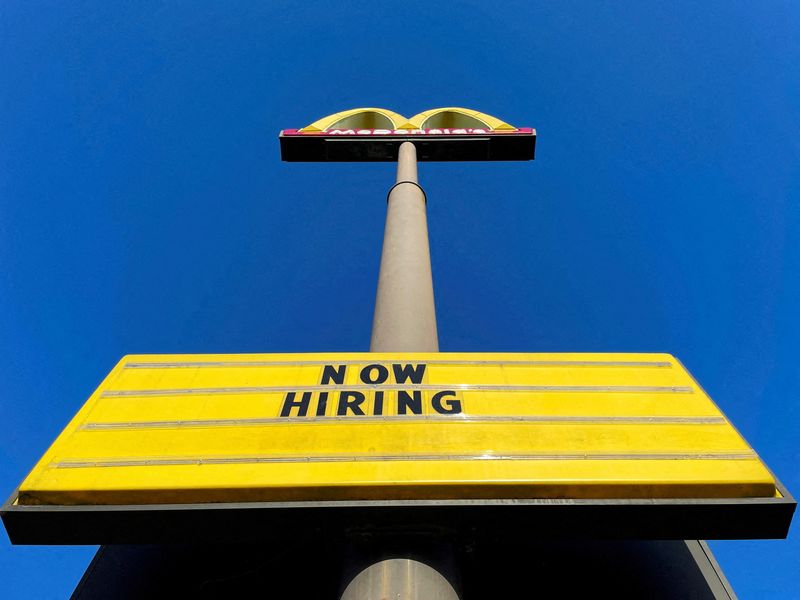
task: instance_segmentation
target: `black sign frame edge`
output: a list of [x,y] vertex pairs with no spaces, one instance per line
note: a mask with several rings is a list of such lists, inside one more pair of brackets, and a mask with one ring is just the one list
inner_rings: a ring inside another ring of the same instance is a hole
[[459,135],[425,135],[419,134],[397,135],[327,135],[323,134],[305,135],[284,135],[282,130],[279,136],[281,160],[285,162],[396,162],[400,144],[407,141],[413,142],[417,148],[417,162],[486,161],[529,161],[535,159],[536,131],[523,133],[495,133]]
[[15,504],[16,490],[0,510],[0,514],[12,544],[74,545],[99,544],[217,542],[240,542],[270,539],[277,541],[300,535],[345,535],[361,532],[427,532],[453,539],[468,536],[492,536],[508,543],[526,537],[621,539],[786,539],[797,502],[778,480],[779,498],[591,499],[505,499],[265,502],[189,504],[73,506],[51,505],[22,506]]

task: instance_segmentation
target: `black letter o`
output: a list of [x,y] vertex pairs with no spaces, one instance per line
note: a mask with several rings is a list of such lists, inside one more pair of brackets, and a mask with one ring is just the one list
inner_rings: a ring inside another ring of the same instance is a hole
[[[381,384],[385,382],[389,375],[388,369],[384,365],[376,364],[372,364],[362,368],[360,374],[361,382],[368,384]],[[377,376],[374,380],[370,377],[370,373],[377,370]]]

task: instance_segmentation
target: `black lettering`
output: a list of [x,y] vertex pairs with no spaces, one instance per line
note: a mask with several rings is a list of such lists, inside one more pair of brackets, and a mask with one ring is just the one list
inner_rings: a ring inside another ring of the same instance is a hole
[[302,395],[301,400],[295,400],[296,392],[288,392],[285,399],[282,407],[280,417],[290,417],[292,408],[298,408],[297,416],[302,417],[306,417],[311,397],[311,392],[303,392]]
[[392,364],[396,383],[403,383],[410,378],[412,383],[418,384],[422,383],[426,364],[420,364],[415,366],[410,364],[403,365],[399,364]]
[[408,414],[406,409],[411,408],[411,414],[422,415],[422,392],[418,390],[415,390],[411,393],[404,390],[398,390],[398,415],[403,415]]
[[382,415],[383,413],[384,391],[376,391],[375,394],[373,413],[375,415]]
[[355,391],[342,391],[340,393],[337,411],[337,416],[346,416],[349,408],[354,415],[363,415],[365,414],[363,410],[360,406],[365,400],[365,396],[363,393]]
[[[462,408],[461,401],[456,396],[456,392],[452,391],[439,391],[433,395],[431,402],[435,411],[440,414],[457,414],[462,412]],[[442,399],[447,396],[451,396],[455,399],[445,401],[443,407]]]
[[[388,370],[384,365],[376,364],[372,364],[362,368],[360,375],[361,381],[366,384],[383,384],[388,378],[389,374]],[[373,378],[369,375],[377,370],[377,377]]]
[[319,395],[319,400],[317,406],[316,412],[316,416],[325,416],[327,407],[328,392],[321,392]]
[[344,384],[346,365],[340,365],[336,368],[332,365],[324,365],[321,381],[322,385],[328,384],[332,381],[337,384]]

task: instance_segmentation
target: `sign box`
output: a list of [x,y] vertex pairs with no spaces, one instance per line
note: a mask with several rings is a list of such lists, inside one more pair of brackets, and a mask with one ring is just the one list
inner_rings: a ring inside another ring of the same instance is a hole
[[471,504],[485,507],[495,503],[519,502],[621,506],[626,503],[706,506],[773,507],[771,526],[755,527],[748,535],[772,535],[787,526],[795,504],[752,449],[678,361],[668,354],[571,354],[359,353],[353,354],[141,355],[123,358],[35,466],[4,509],[4,520],[32,524],[36,514],[56,514],[47,507],[84,515],[115,507],[118,517],[133,506],[145,511],[168,505],[173,512],[181,507],[268,506],[362,506]]

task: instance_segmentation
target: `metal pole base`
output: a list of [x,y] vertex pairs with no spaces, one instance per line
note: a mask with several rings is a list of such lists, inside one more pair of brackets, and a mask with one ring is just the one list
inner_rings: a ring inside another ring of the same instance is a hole
[[341,600],[458,600],[458,596],[448,580],[434,568],[422,562],[407,558],[392,558],[375,563],[362,570],[349,583],[341,596]]

